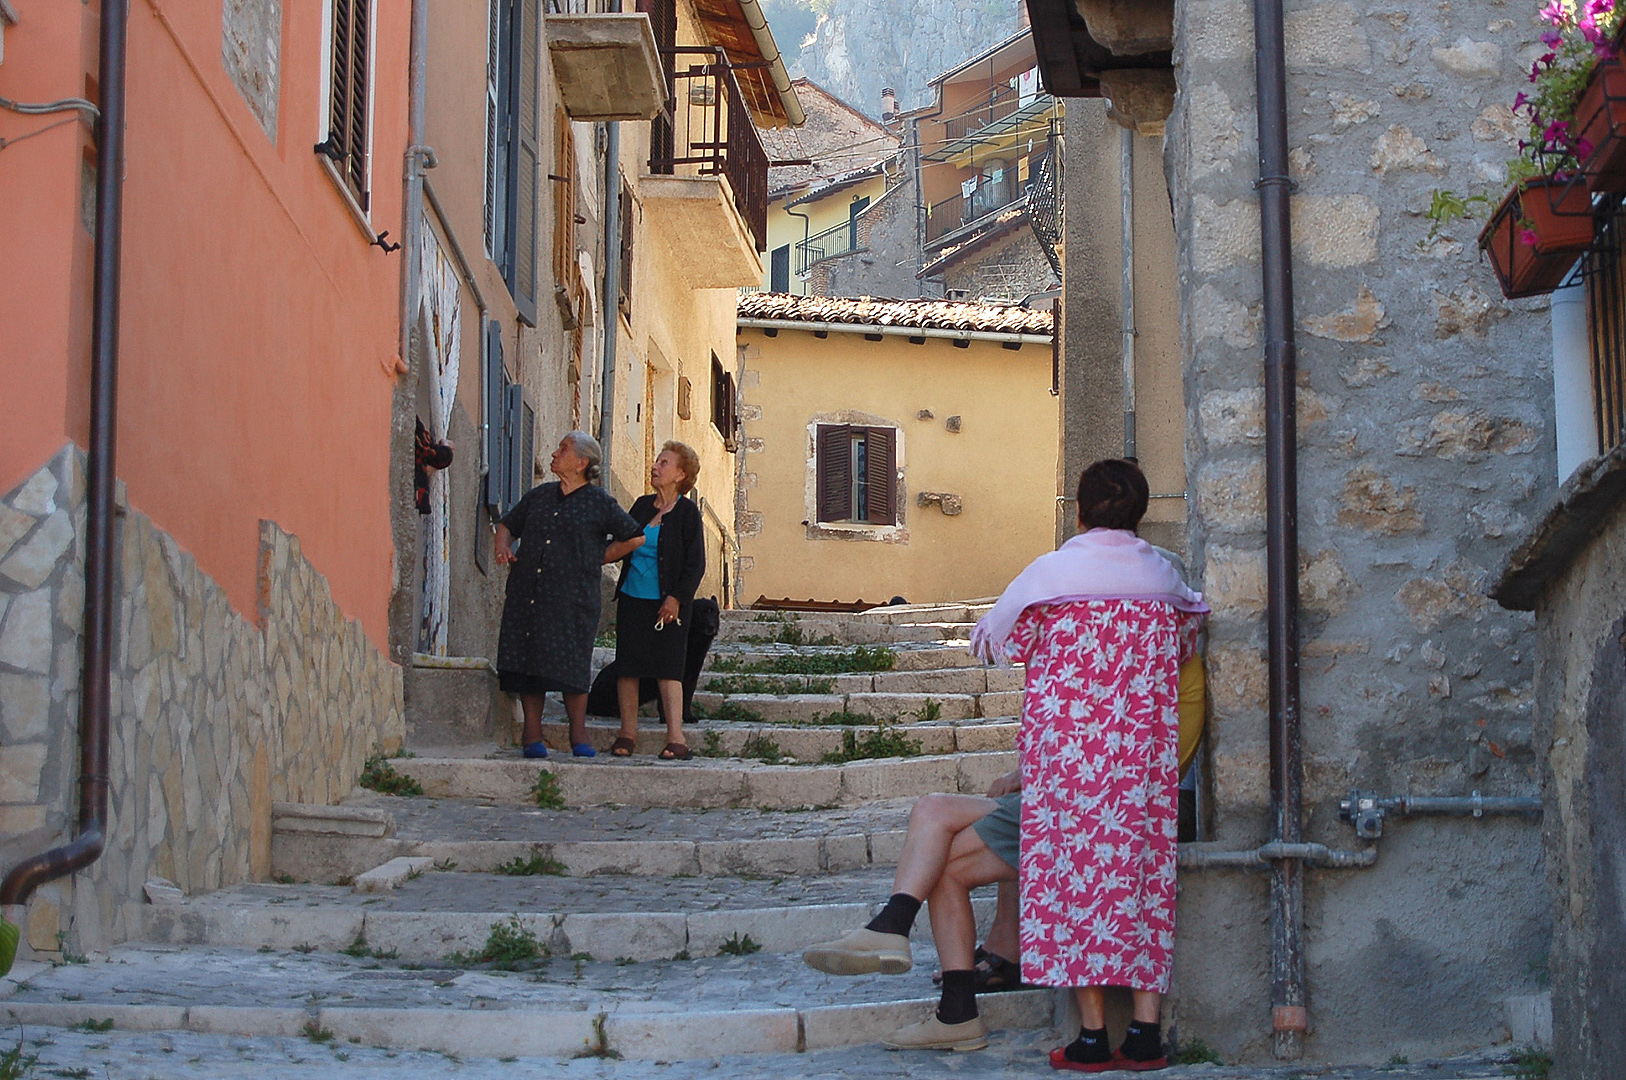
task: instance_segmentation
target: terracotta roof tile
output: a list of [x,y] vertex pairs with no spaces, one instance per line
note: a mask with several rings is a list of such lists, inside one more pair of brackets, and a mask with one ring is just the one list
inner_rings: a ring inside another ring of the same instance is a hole
[[1052,313],[1047,309],[1029,309],[1021,306],[925,299],[849,298],[806,296],[765,292],[741,294],[738,305],[739,318],[835,323],[1041,335],[1052,334]]

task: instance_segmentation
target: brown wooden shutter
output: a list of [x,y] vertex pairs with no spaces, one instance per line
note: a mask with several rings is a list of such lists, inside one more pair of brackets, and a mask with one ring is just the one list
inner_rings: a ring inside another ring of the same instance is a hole
[[633,275],[634,214],[635,204],[629,187],[623,184],[619,196],[620,202],[619,207],[621,232],[620,255],[620,290],[619,303],[622,311],[627,313],[630,322],[630,298]]
[[368,115],[369,0],[333,0],[331,70],[329,116],[329,140],[342,155],[336,162],[346,185],[363,211],[370,209],[367,181]]
[[514,298],[521,316],[528,325],[536,326],[538,201],[538,190],[541,177],[539,141],[540,17],[538,0],[520,0],[515,13],[519,60],[518,68],[516,166],[513,182],[516,186],[514,230],[515,265],[513,283]]
[[868,506],[866,519],[869,523],[889,525],[896,523],[896,493],[895,486],[896,472],[895,429],[883,427],[866,428],[867,449],[866,472]]
[[555,115],[556,137],[552,181],[554,220],[553,253],[553,271],[556,285],[571,291],[577,274],[576,245],[575,151],[572,128],[565,110],[558,108]]
[[816,486],[817,518],[820,522],[849,520],[852,513],[852,428],[847,425],[819,425],[816,429]]

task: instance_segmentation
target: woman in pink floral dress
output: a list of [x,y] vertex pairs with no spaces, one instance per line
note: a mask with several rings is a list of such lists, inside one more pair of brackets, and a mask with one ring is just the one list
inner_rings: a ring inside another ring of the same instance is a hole
[[[1018,744],[1022,782],[1020,831],[1021,975],[1027,983],[1075,988],[1083,1026],[1078,1040],[1050,1053],[1052,1067],[1086,1072],[1156,1069],[1166,1065],[1159,1029],[1161,996],[1167,989],[1173,947],[1177,816],[1177,678],[1180,663],[1192,655],[1205,606],[1164,559],[1134,532],[1148,504],[1148,486],[1138,467],[1127,461],[1102,461],[1083,472],[1078,492],[1080,534],[1036,561],[1015,580],[973,634],[973,645],[985,656],[1018,660],[1026,664],[1026,685]],[[1104,986],[1129,986],[1134,992],[1134,1022],[1121,1049],[1112,1051],[1104,1029]]]

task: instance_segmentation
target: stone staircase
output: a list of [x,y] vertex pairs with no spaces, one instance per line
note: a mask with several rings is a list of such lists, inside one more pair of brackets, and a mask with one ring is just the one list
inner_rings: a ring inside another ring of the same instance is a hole
[[[634,758],[526,760],[499,746],[420,747],[388,764],[422,793],[401,797],[360,790],[338,807],[278,806],[273,825],[273,882],[177,900],[158,891],[146,910],[146,943],[113,949],[109,963],[25,969],[0,988],[0,1012],[15,1022],[62,1026],[110,1020],[120,1029],[295,1037],[486,1058],[592,1055],[663,1061],[862,1046],[921,1016],[936,998],[927,976],[936,962],[925,917],[916,929],[916,970],[902,977],[829,978],[802,965],[800,950],[859,925],[888,893],[912,798],[931,791],[981,792],[1013,763],[1022,673],[984,668],[966,650],[968,629],[986,603],[838,615],[727,612],[695,704],[709,717],[687,731],[700,756],[686,763],[656,760],[665,731],[647,720]],[[1035,1031],[1058,1022],[1056,994],[1028,990],[985,999],[991,1027]],[[562,716],[550,716],[544,736],[552,748],[567,748]],[[616,723],[594,720],[590,738],[607,751]],[[976,901],[987,919],[992,891]]]

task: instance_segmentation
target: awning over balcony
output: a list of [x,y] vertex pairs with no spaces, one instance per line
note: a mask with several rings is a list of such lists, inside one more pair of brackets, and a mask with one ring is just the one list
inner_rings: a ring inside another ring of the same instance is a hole
[[736,76],[757,125],[766,128],[802,125],[805,117],[768,25],[757,0],[695,0],[695,12],[710,44],[724,49],[731,64],[736,65]]

